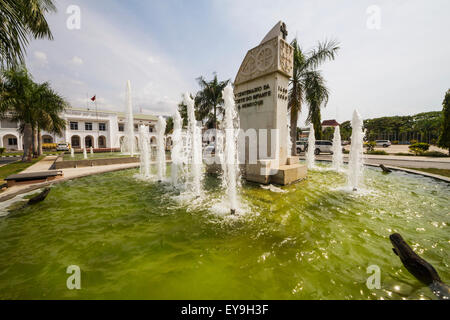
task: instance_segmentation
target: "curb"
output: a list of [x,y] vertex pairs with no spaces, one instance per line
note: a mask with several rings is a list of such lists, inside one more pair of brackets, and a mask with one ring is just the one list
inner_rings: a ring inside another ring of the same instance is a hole
[[[444,176],[428,173],[423,171],[419,171],[411,169],[404,168],[386,165],[385,166],[386,168],[391,169],[396,171],[400,171],[412,174],[419,175],[426,177],[431,178],[445,182],[450,183],[450,178]],[[364,166],[368,166],[377,168],[381,168],[379,164],[368,164],[364,163]],[[320,160],[316,159],[316,161],[323,162],[332,162],[332,160]],[[348,161],[344,160],[344,164],[348,164]]]

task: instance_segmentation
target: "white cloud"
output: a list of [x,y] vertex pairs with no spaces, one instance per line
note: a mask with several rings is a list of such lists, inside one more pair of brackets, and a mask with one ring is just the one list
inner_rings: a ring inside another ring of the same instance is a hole
[[47,65],[48,63],[48,61],[47,54],[41,51],[35,51],[34,53],[35,63],[37,66],[42,67]]
[[83,65],[83,61],[80,57],[76,56],[74,56],[70,61],[71,64],[76,65],[78,66]]
[[150,55],[147,59],[147,60],[150,64],[154,64],[159,62],[158,61],[155,57],[151,56]]

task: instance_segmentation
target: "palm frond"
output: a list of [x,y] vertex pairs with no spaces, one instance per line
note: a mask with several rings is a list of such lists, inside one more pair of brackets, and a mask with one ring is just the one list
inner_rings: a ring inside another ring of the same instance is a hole
[[327,60],[334,60],[336,55],[340,48],[339,43],[335,40],[328,40],[330,41],[319,42],[316,48],[311,49],[306,55],[305,65],[305,69],[310,70],[317,68],[319,65]]

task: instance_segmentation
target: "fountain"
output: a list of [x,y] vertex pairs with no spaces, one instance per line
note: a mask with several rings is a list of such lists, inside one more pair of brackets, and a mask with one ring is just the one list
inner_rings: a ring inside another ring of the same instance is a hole
[[356,109],[353,114],[351,125],[352,125],[351,147],[350,152],[349,164],[348,175],[348,182],[349,186],[353,191],[357,191],[360,186],[363,175],[363,122],[359,113]]
[[187,144],[188,152],[189,156],[188,161],[190,171],[191,185],[191,189],[192,193],[196,196],[200,196],[202,188],[202,180],[203,176],[202,171],[203,166],[202,159],[202,141],[201,130],[199,126],[197,125],[195,115],[194,101],[187,92],[184,96],[184,101],[187,106],[188,120],[188,135]]
[[124,152],[129,153],[131,157],[135,155],[135,148],[134,125],[134,121],[132,105],[131,88],[131,84],[129,80],[127,82],[127,87],[126,100],[127,106],[126,113],[125,132],[126,134],[124,140],[124,146],[123,148]]
[[139,127],[140,157],[140,173],[142,177],[146,178],[150,177],[150,148],[149,143],[150,145],[149,136],[149,131],[148,126],[142,125]]
[[306,160],[308,169],[312,169],[315,168],[315,133],[313,124],[311,122],[310,126],[310,130],[308,140],[308,147],[306,155]]
[[87,153],[87,151],[85,147],[83,150],[83,158],[86,159],[88,158]]
[[343,156],[341,139],[340,128],[341,127],[337,126],[335,128],[333,140],[333,144],[332,153],[333,151],[332,160],[332,168],[338,172],[342,171],[343,167]]
[[71,146],[71,151],[70,149],[71,154],[71,158],[74,158],[75,157],[74,150]]
[[165,143],[165,139],[166,121],[162,116],[158,116],[158,121],[156,126],[157,134],[157,167],[158,181],[161,182],[165,176],[166,174],[166,166]]
[[177,110],[174,116],[174,128],[172,138],[173,146],[171,152],[171,157],[172,163],[171,172],[172,184],[175,186],[179,186],[182,170],[184,156],[183,158],[183,145],[182,124],[182,120],[178,110]]
[[225,104],[224,109],[225,107],[224,125],[225,129],[224,160],[222,164],[223,172],[222,179],[228,195],[230,206],[231,214],[234,214],[238,208],[238,203],[237,192],[239,177],[239,168],[237,147],[237,143],[239,128],[237,111],[235,105],[233,89],[230,83],[228,84],[223,91],[223,95]]

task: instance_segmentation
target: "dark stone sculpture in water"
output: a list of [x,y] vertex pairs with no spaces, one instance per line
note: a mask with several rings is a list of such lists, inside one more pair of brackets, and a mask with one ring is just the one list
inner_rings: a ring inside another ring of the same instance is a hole
[[394,253],[398,256],[407,270],[422,283],[430,287],[432,291],[438,298],[447,300],[450,299],[450,288],[442,282],[442,281],[434,267],[415,253],[412,249],[404,240],[400,234],[397,233],[390,235],[390,240],[394,248],[393,249]]
[[45,200],[45,199],[49,193],[51,189],[52,188],[46,187],[42,192],[35,196],[29,199],[28,203],[26,204],[31,205],[33,205],[42,201]]

